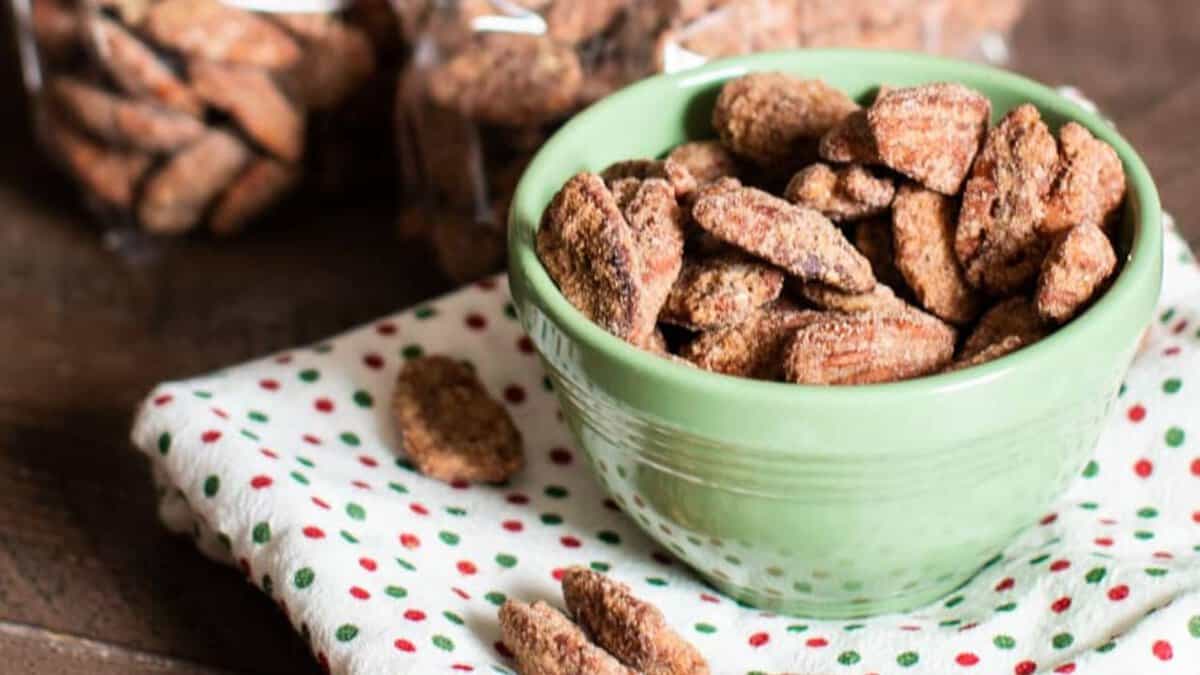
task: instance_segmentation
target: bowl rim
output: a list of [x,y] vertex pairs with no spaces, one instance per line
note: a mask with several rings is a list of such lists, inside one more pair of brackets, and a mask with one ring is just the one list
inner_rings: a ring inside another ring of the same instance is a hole
[[[522,277],[543,312],[563,332],[605,358],[619,361],[636,375],[672,382],[693,392],[772,402],[864,404],[898,397],[936,396],[980,386],[1018,372],[1050,365],[1079,338],[1130,318],[1126,313],[1144,283],[1156,283],[1148,275],[1161,274],[1162,214],[1158,193],[1148,168],[1135,150],[1106,119],[1047,86],[1012,72],[980,64],[911,52],[857,49],[780,50],[718,60],[693,69],[650,77],[614,93],[582,111],[553,134],[532,159],[515,190],[508,221],[509,273],[513,288],[518,288],[516,276]],[[1037,343],[978,366],[896,382],[847,386],[810,385],[752,379],[712,372],[681,364],[635,347],[595,324],[566,300],[537,258],[532,236],[540,222],[541,212],[533,212],[533,178],[562,145],[593,122],[649,91],[680,92],[754,71],[787,71],[807,62],[818,70],[822,60],[865,67],[881,62],[908,67],[917,72],[934,69],[935,81],[957,81],[969,76],[990,79],[996,88],[1006,89],[1047,112],[1078,122],[1115,149],[1126,171],[1126,210],[1132,206],[1134,234],[1120,272],[1100,299],[1071,321]],[[522,236],[522,227],[529,227],[529,236]]]

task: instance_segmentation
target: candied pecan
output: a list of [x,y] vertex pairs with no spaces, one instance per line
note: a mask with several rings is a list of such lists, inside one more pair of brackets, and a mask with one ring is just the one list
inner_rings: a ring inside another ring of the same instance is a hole
[[875,164],[880,162],[879,152],[868,123],[867,110],[861,109],[848,115],[823,135],[820,141],[818,151],[821,158],[831,162],[850,163]]
[[900,188],[893,205],[893,229],[896,266],[922,306],[931,313],[948,322],[961,325],[974,319],[981,310],[981,298],[967,283],[954,252],[954,240],[958,205],[953,199],[936,192],[911,184],[905,184]]
[[580,173],[569,180],[555,196],[544,213],[537,233],[536,246],[540,260],[567,300],[589,318],[611,333],[634,344],[643,344],[653,327],[642,325],[646,291],[643,286],[640,256],[631,230],[613,195],[596,174]]
[[187,231],[199,221],[210,202],[231,183],[250,157],[250,151],[236,137],[224,131],[210,130],[196,142],[175,154],[165,166],[146,181],[138,211],[140,222],[149,231],[162,234],[177,234]]
[[1036,230],[1045,213],[1044,198],[1050,187],[1058,157],[1057,145],[1035,107],[1026,103],[1013,110],[989,134],[965,188],[956,236],[955,249],[970,284],[994,295],[1003,296],[1019,290],[1028,285],[1036,275],[1046,248]]
[[660,321],[697,330],[704,330],[739,323],[760,307],[776,299],[782,290],[783,274],[778,270],[739,253],[733,252],[698,260],[687,260],[659,316]]
[[950,364],[943,372],[954,372],[986,363],[1021,349],[1028,344],[1027,340],[1019,335],[1008,335],[995,342],[989,344],[967,356],[960,357]]
[[45,137],[55,155],[59,157],[67,170],[90,194],[107,204],[127,209],[131,205],[136,186],[151,164],[151,158],[143,152],[121,150],[102,146],[72,128],[54,116],[48,116],[46,120],[47,127]]
[[916,87],[886,90],[879,95],[867,112],[867,122],[882,163],[933,190],[949,195],[957,194],[986,134],[991,110],[990,101],[978,92],[959,84],[949,83],[936,83]]
[[40,57],[53,61],[62,60],[70,56],[79,43],[79,14],[75,9],[73,0],[33,0],[31,10],[30,22]]
[[865,292],[874,287],[875,281],[869,263],[831,222],[816,211],[793,205],[784,200],[753,188],[736,188],[707,194],[699,198],[693,206],[693,217],[700,226],[717,237],[781,267],[789,273],[809,281],[819,281],[851,292]]
[[305,120],[303,112],[297,109],[278,88],[268,74],[261,69],[243,66],[223,64],[194,59],[189,65],[189,72],[196,92],[209,104],[227,112],[236,120],[249,137],[270,152],[287,161],[297,161],[303,153]]
[[94,36],[96,53],[101,64],[116,83],[130,95],[155,101],[169,108],[197,116],[202,113],[202,105],[199,99],[152,50],[114,21],[98,16],[92,22],[88,34]]
[[204,133],[206,126],[194,117],[148,103],[121,98],[70,76],[57,76],[47,86],[59,109],[89,133],[112,144],[131,147],[152,152],[170,151],[194,141]]
[[160,0],[151,6],[146,16],[145,27],[147,33],[158,43],[190,56],[208,60],[272,69],[288,68],[300,61],[301,49],[288,33],[272,22],[249,12],[216,0]]
[[550,4],[543,14],[550,37],[557,41],[572,44],[581,43],[601,33],[619,17],[632,0],[588,0],[581,2],[574,0],[556,0]]
[[309,108],[321,110],[335,107],[343,102],[373,74],[376,68],[375,51],[369,36],[364,30],[327,14],[314,12],[272,14],[273,18],[301,37],[304,43],[304,51],[301,62],[288,73],[295,84],[299,98]]
[[1000,342],[1011,336],[1016,336],[1022,339],[1024,344],[1031,344],[1039,340],[1047,334],[1047,329],[1035,310],[1033,303],[1026,297],[1016,296],[996,304],[983,314],[972,333],[966,338],[961,351],[960,358],[965,360],[993,344]]
[[541,601],[528,604],[508,599],[498,612],[503,643],[514,655],[518,672],[523,675],[638,675],[634,671],[622,665],[612,656],[590,642],[582,630],[556,609]]
[[763,165],[787,164],[847,115],[859,107],[842,92],[819,80],[805,80],[781,73],[751,73],[725,83],[715,103],[712,122],[721,139],[733,152]]
[[685,164],[668,157],[664,160],[638,159],[618,161],[605,168],[600,175],[610,187],[617,181],[628,178],[644,179],[659,178],[666,180],[672,187],[676,196],[681,198],[692,193],[697,187],[697,182]]
[[903,295],[907,294],[906,283],[894,262],[895,257],[891,218],[886,216],[882,216],[865,220],[856,224],[854,230],[854,245],[869,261],[874,275],[880,283]]
[[645,675],[707,675],[710,671],[707,663],[695,647],[680,636],[668,625],[661,611],[653,605],[635,597],[628,586],[587,568],[574,566],[566,570],[562,579],[563,594],[567,607],[587,633],[602,647],[626,665]]
[[882,284],[877,284],[873,290],[865,293],[848,293],[817,282],[790,283],[789,289],[810,303],[822,309],[850,313],[875,311],[879,312],[900,311],[910,307],[896,296],[892,289]]
[[658,314],[669,296],[682,267],[684,242],[683,215],[675,199],[673,190],[666,180],[653,178],[640,181],[635,192],[626,201],[618,197],[618,204],[633,234],[634,247],[638,257],[641,272],[642,302],[638,309],[637,333],[648,338],[653,331]]
[[1117,261],[1112,245],[1103,231],[1091,223],[1081,223],[1058,235],[1045,258],[1038,281],[1035,299],[1035,306],[1039,315],[1045,320],[1062,323],[1076,315],[1093,297],[1113,273]]
[[895,194],[895,189],[891,179],[876,176],[861,166],[856,165],[835,169],[825,164],[816,163],[795,174],[785,189],[784,197],[795,204],[816,210],[835,222],[848,222],[879,214],[887,210]]
[[933,317],[913,309],[902,312],[827,313],[797,330],[785,350],[784,363],[786,377],[789,381],[804,384],[864,384],[890,382],[918,377],[937,371],[951,361],[954,352],[955,332],[953,328]]
[[216,235],[230,235],[240,232],[248,222],[259,216],[269,207],[278,201],[295,186],[300,175],[296,168],[273,159],[263,157],[251,162],[233,182],[218,201],[209,220],[209,229]]
[[[688,22],[680,16],[669,22],[673,26],[660,35],[656,51],[664,65],[668,65],[669,51],[697,54],[709,59],[763,51],[799,47],[797,22],[802,3],[776,0],[722,0],[712,4],[711,10],[697,20]],[[685,13],[693,13],[696,8],[684,8]],[[684,4],[699,4],[692,1],[684,0]]]
[[702,186],[724,177],[736,177],[739,168],[733,155],[717,140],[707,140],[684,143],[674,148],[667,156],[667,161],[677,163],[683,166],[698,185]]
[[1039,226],[1042,234],[1056,234],[1083,222],[1104,228],[1123,200],[1125,192],[1125,176],[1121,161],[1114,149],[1105,142],[1095,139],[1087,129],[1075,122],[1069,122],[1059,130],[1060,150],[1060,170],[1051,187],[1046,203],[1045,217]]
[[798,308],[790,302],[781,299],[754,313],[742,323],[703,333],[681,348],[680,355],[703,369],[715,372],[758,379],[775,380],[781,378],[783,365],[783,350],[788,340],[799,327],[814,321],[823,313]]
[[531,126],[541,124],[569,113],[576,103],[583,78],[582,69],[575,51],[543,36],[492,33],[480,38],[475,47],[465,49],[429,74],[429,92],[435,101],[480,121],[507,126]]

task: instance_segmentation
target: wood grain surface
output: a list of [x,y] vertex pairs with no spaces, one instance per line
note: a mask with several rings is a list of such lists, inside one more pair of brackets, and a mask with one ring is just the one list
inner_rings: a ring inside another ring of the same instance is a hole
[[[271,603],[232,571],[203,560],[188,541],[167,535],[157,523],[147,469],[126,441],[133,406],[156,381],[196,374],[294,344],[309,342],[450,289],[434,270],[426,248],[396,242],[388,204],[301,205],[237,242],[195,241],[161,251],[149,262],[131,264],[105,250],[64,185],[37,154],[22,109],[16,60],[6,13],[0,31],[0,269],[0,651],[2,672],[131,674],[316,673],[317,667]],[[1200,2],[1186,0],[1033,0],[1035,6],[1019,26],[1013,41],[1014,68],[1050,84],[1073,83],[1093,96],[1146,158],[1164,196],[1193,244],[1200,239],[1200,58]]]

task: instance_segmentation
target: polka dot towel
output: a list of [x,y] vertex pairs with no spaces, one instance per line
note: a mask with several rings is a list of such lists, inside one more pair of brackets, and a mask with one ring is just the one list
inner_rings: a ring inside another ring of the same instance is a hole
[[[808,621],[762,613],[715,594],[639,532],[596,487],[565,428],[500,279],[491,280],[309,348],[297,349],[193,380],[163,384],[146,399],[132,439],[150,457],[161,492],[161,516],[169,528],[190,535],[207,555],[240,568],[309,643],[317,660],[334,673],[511,673],[512,663],[499,641],[496,608],[508,597],[558,599],[557,570],[574,563],[611,573],[663,608],[668,620],[708,656],[716,673],[976,673],[1030,675],[1034,673],[1195,673],[1200,659],[1200,415],[1200,288],[1200,272],[1179,236],[1169,235],[1164,300],[1147,345],[1128,376],[1101,444],[1071,490],[995,564],[950,598],[916,612],[856,621]],[[508,486],[446,485],[423,478],[398,455],[387,400],[403,360],[437,351],[470,360],[496,397],[505,401],[526,438],[529,466]]]

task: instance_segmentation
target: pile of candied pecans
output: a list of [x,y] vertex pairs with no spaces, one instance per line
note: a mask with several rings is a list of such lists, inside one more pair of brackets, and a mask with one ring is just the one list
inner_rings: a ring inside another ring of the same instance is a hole
[[102,212],[156,234],[183,234],[204,222],[214,234],[233,234],[293,189],[301,175],[306,153],[308,112],[337,108],[374,73],[377,57],[369,32],[336,13],[254,13],[217,0],[34,0],[32,17],[45,82],[39,100],[44,142]]
[[776,73],[754,73],[724,84],[711,117],[720,140],[686,142],[659,160],[620,161],[599,174],[579,173],[565,184],[545,210],[536,240],[539,258],[566,298],[596,324],[640,348],[711,371],[746,377],[809,384],[864,384],[896,381],[978,365],[1032,344],[1078,314],[1102,291],[1117,267],[1112,238],[1125,193],[1125,175],[1116,151],[1075,122],[1064,124],[1056,138],[1033,105],[1020,105],[990,129],[991,103],[983,94],[956,83],[936,83],[907,88],[883,87],[865,109],[825,82]]

